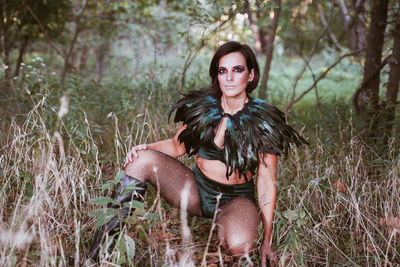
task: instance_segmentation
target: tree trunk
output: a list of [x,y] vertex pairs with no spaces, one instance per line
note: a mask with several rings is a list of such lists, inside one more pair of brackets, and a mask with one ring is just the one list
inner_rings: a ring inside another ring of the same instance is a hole
[[354,95],[353,102],[355,108],[358,114],[368,110],[368,113],[372,112],[376,114],[380,111],[379,102],[380,71],[376,70],[380,68],[384,40],[384,36],[386,25],[388,6],[388,0],[373,0],[371,3],[371,22],[367,40],[367,49],[363,77],[362,87],[358,95]]
[[[361,1],[357,1],[355,7],[357,16],[353,24],[352,30],[354,31],[355,38],[357,43],[353,46],[355,50],[359,50],[363,49],[366,45],[366,37],[367,33],[366,24],[365,16],[366,18],[367,2],[369,1],[359,0]],[[360,55],[359,59],[361,59],[362,54],[358,54]]]
[[72,66],[70,62],[70,58],[75,47],[76,42],[78,38],[78,36],[82,31],[81,24],[81,20],[86,9],[88,5],[88,0],[85,0],[80,11],[76,17],[76,22],[75,20],[76,26],[75,31],[67,53],[65,54],[64,59],[64,66],[62,74],[62,80],[63,82],[66,76],[66,75],[70,70]]
[[260,35],[256,21],[254,19],[253,14],[250,8],[250,5],[248,0],[246,0],[245,4],[246,12],[248,16],[250,27],[251,30],[253,34],[254,42],[254,46],[257,56],[261,56],[262,55],[262,51],[261,44]]
[[20,69],[20,66],[23,61],[23,57],[24,55],[29,42],[29,36],[24,36],[23,41],[22,39],[21,45],[19,51],[19,53],[16,65],[14,72],[14,77],[18,77]]
[[281,9],[281,0],[275,0],[276,9],[274,11],[274,15],[271,27],[269,34],[266,34],[264,40],[266,44],[265,49],[265,53],[266,57],[261,84],[259,92],[259,96],[261,99],[265,99],[267,90],[269,74],[272,60],[273,56],[274,42],[275,39],[278,22]]
[[85,46],[87,45],[83,46],[81,56],[80,55],[79,69],[82,73],[83,72],[86,70],[87,66],[87,62],[88,54],[89,50],[87,46]]
[[387,100],[387,105],[385,113],[387,114],[385,122],[386,122],[386,131],[390,134],[393,127],[393,121],[395,117],[396,107],[399,90],[400,78],[400,9],[398,9],[396,22],[392,31],[393,39],[393,50],[391,58],[388,60],[390,68],[387,86],[387,90],[386,94]]
[[96,51],[96,59],[95,72],[99,81],[101,81],[103,77],[105,65],[105,61],[109,48],[110,45],[108,41],[105,41],[100,45]]
[[2,84],[3,92],[7,95],[12,92],[11,88],[11,80],[12,76],[10,55],[12,50],[13,38],[11,37],[10,24],[10,17],[9,10],[6,5],[10,3],[2,2],[0,4],[0,22],[1,36],[0,34],[1,46],[2,58],[4,66],[0,66],[0,68],[4,68],[4,84]]
[[73,67],[70,61],[71,56],[73,53],[73,49],[75,48],[75,44],[78,38],[78,36],[80,32],[80,28],[79,21],[76,26],[75,32],[69,48],[68,51],[64,57],[64,66],[62,74],[62,80],[63,82],[65,78],[67,73],[70,72],[71,68]]
[[392,32],[393,38],[393,50],[392,57],[389,62],[390,66],[387,88],[387,99],[389,104],[393,106],[396,105],[399,90],[400,74],[400,7],[397,13],[397,19],[394,28]]

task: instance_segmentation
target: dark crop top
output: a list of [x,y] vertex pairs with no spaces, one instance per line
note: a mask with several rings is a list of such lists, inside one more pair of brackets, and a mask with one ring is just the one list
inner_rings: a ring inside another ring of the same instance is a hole
[[219,148],[215,143],[213,140],[210,140],[207,142],[199,148],[198,153],[199,156],[205,159],[210,160],[218,160],[222,162],[222,163],[226,163],[226,161],[224,155],[224,149]]

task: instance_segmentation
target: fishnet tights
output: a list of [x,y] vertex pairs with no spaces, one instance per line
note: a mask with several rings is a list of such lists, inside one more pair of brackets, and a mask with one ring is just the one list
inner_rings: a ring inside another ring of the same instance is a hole
[[[192,170],[187,167],[179,161],[163,153],[149,149],[138,151],[138,157],[124,169],[126,174],[143,182],[148,182],[157,188],[162,196],[174,207],[180,208],[180,202],[181,192],[187,182],[189,185],[189,195],[187,211],[194,215],[201,216],[202,214],[200,198]],[[258,227],[260,220],[257,208],[254,203],[246,198],[238,197],[222,205],[217,213],[216,222],[218,227],[217,233],[221,246],[231,254],[240,257],[250,252],[256,245],[256,241],[258,237]]]

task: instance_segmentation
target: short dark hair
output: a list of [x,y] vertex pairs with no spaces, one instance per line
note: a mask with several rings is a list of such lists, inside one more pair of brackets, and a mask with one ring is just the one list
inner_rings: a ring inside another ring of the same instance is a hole
[[260,76],[260,72],[258,63],[255,54],[249,46],[245,44],[241,44],[235,41],[230,41],[220,46],[215,53],[211,61],[209,72],[212,80],[211,85],[209,91],[210,94],[216,97],[221,97],[222,93],[219,86],[218,77],[218,72],[219,62],[222,57],[228,54],[235,52],[240,52],[245,58],[247,67],[249,72],[254,68],[254,77],[252,81],[247,85],[246,90],[247,95],[254,90],[257,86],[259,81]]

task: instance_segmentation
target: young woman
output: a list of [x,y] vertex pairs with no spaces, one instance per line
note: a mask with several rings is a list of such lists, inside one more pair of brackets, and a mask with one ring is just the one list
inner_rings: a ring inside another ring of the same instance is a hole
[[[171,112],[176,111],[175,122],[183,122],[173,138],[155,143],[134,146],[127,155],[125,165],[125,173],[113,198],[121,202],[143,199],[146,183],[150,183],[158,189],[163,197],[174,207],[180,207],[180,196],[185,184],[189,185],[188,213],[212,218],[216,212],[217,233],[220,244],[226,252],[238,257],[249,254],[257,245],[260,216],[264,226],[263,241],[261,247],[261,265],[266,265],[267,260],[276,261],[276,257],[270,243],[276,198],[276,172],[278,156],[287,151],[290,143],[298,145],[306,142],[295,130],[286,124],[284,114],[276,108],[267,104],[261,100],[250,97],[249,93],[256,88],[260,77],[258,63],[252,50],[246,45],[235,42],[228,42],[218,48],[211,62],[209,71],[212,81],[210,88],[206,90],[194,91],[187,94],[173,106]],[[115,217],[98,231],[89,254],[93,259],[97,257],[99,247],[105,235],[119,228],[121,219],[126,217],[130,212],[128,208],[122,208],[122,215]],[[191,170],[176,159],[186,153],[196,156],[196,166]],[[123,195],[122,190],[133,183],[139,188]],[[255,200],[254,188],[256,184],[258,201]],[[217,198],[221,194],[218,209],[216,209]]]

